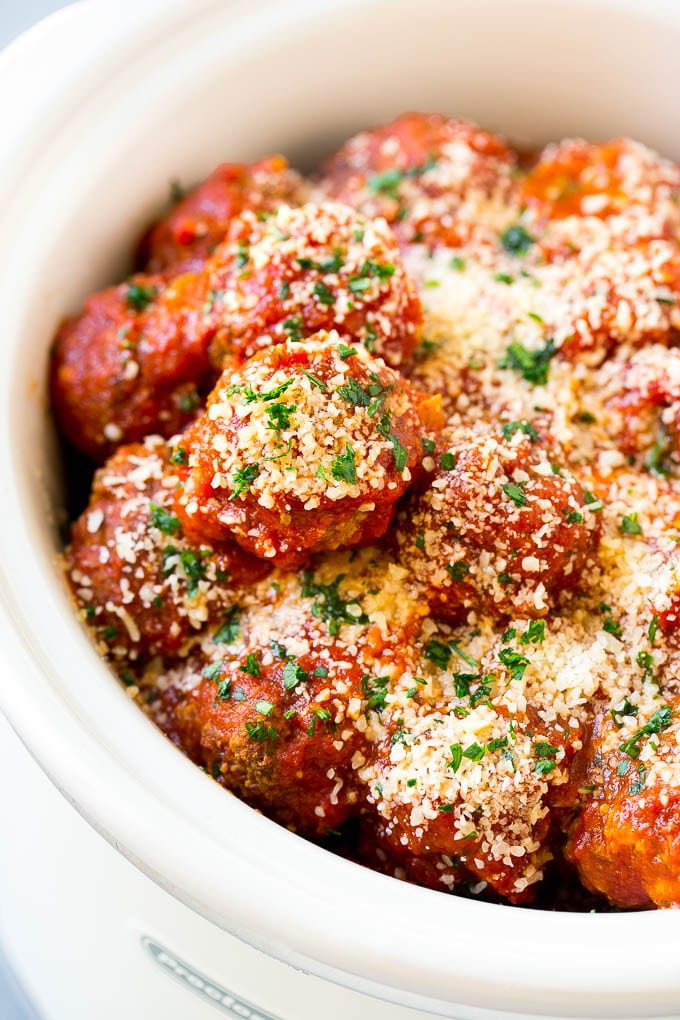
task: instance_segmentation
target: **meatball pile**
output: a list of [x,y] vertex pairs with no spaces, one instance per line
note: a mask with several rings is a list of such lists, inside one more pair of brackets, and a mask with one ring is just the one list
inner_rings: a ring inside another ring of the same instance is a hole
[[92,463],[90,503],[72,524],[64,568],[79,615],[130,694],[174,743],[216,781],[288,828],[387,874],[444,891],[520,903],[579,901],[584,909],[680,906],[680,367],[680,169],[627,138],[596,144],[572,138],[529,153],[466,121],[415,112],[351,138],[307,181],[276,155],[251,165],[223,164],[149,228],[137,248],[135,273],[91,297],[56,333],[50,365],[51,406],[63,439]]

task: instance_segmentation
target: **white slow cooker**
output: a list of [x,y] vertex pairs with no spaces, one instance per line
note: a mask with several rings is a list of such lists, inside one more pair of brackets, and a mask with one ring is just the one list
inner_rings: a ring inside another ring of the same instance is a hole
[[0,429],[0,696],[10,726],[0,726],[0,935],[15,973],[44,1020],[211,1020],[219,1015],[257,1020],[417,1020],[433,1013],[462,1020],[520,1017],[680,1017],[680,912],[668,911],[602,915],[549,913],[473,902],[406,885],[351,864],[301,840],[231,797],[186,760],[153,728],[112,678],[75,618],[57,567],[60,482],[45,393],[46,356],[56,323],[90,291],[123,273],[132,241],[159,207],[171,178],[192,183],[222,159],[247,160],[280,150],[303,168],[352,132],[408,109],[432,109],[468,116],[519,141],[538,142],[574,133],[603,138],[625,132],[680,159],[680,4],[672,0],[166,0],[101,0],[65,10],[15,43],[0,59],[2,130],[0,145],[1,316]]

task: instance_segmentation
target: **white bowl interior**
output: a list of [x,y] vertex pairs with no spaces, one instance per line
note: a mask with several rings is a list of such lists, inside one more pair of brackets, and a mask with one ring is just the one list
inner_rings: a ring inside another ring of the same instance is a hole
[[[29,747],[94,824],[116,838],[126,852],[184,901],[260,946],[344,980],[448,1012],[454,1002],[521,1008],[530,989],[533,1009],[547,1008],[559,988],[568,996],[569,1016],[599,1008],[601,1015],[651,1015],[680,992],[677,969],[678,923],[667,914],[591,918],[545,916],[451,899],[370,874],[301,842],[222,794],[158,735],[118,688],[75,619],[55,559],[60,484],[45,390],[47,352],[56,326],[90,291],[125,272],[136,236],[164,202],[170,180],[196,181],[219,161],[255,158],[278,150],[306,168],[355,130],[412,108],[466,115],[519,141],[536,143],[570,134],[599,138],[626,133],[679,158],[680,12],[674,3],[555,0],[354,0],[326,2],[186,3],[175,0],[160,15],[144,5],[110,21],[114,29],[65,71],[53,57],[54,88],[49,95],[35,98],[30,131],[16,120],[12,166],[0,160],[13,189],[0,195],[4,236],[15,239],[1,281],[4,370],[0,384],[0,474],[7,489],[0,540],[3,602],[12,621],[17,675],[4,677],[5,708]],[[196,873],[194,853],[206,862],[241,861],[243,873],[279,898],[281,908],[255,920],[239,890],[218,887]],[[507,942],[492,975],[473,945],[491,927]],[[636,945],[656,945],[641,973],[617,964],[634,932]],[[317,907],[337,908],[337,932],[319,935]],[[297,929],[285,932],[286,895],[296,904]],[[581,952],[597,931],[597,953]],[[536,967],[526,969],[528,946]]]

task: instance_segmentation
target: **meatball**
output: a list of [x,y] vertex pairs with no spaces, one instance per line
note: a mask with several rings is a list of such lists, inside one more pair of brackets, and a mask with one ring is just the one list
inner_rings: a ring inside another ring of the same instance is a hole
[[211,621],[219,617],[241,586],[258,579],[268,573],[268,564],[249,555],[228,539],[212,546],[193,546],[183,537],[181,525],[172,508],[174,491],[178,481],[173,463],[183,456],[181,446],[172,451],[164,441],[155,436],[144,443],[123,447],[96,473],[89,505],[72,527],[71,542],[65,553],[68,576],[78,607],[101,647],[115,658],[135,660],[179,653]]
[[454,618],[471,607],[499,615],[515,613],[536,617],[546,615],[554,598],[566,588],[575,587],[594,549],[599,533],[598,516],[590,512],[588,502],[581,486],[567,470],[556,465],[534,429],[526,423],[511,423],[518,426],[508,439],[493,435],[456,439],[447,450],[441,448],[431,463],[431,480],[425,492],[415,492],[397,522],[398,557],[420,582],[435,613]]
[[200,278],[185,274],[167,285],[160,276],[138,276],[89,297],[80,315],[65,322],[57,335],[51,361],[51,402],[57,421],[69,441],[97,462],[105,460],[121,443],[138,442],[151,432],[170,437],[192,421],[201,402],[200,391],[210,385],[217,375],[209,360],[210,323],[201,312],[203,301]]
[[613,243],[601,248],[586,249],[563,265],[547,266],[536,277],[547,290],[536,306],[546,311],[545,322],[555,327],[554,335],[562,356],[572,361],[597,364],[617,346],[628,343],[640,346],[652,343],[675,341],[680,330],[680,249],[675,242],[652,240],[629,245]]
[[455,632],[428,619],[405,670],[385,683],[386,678],[372,677],[365,681],[371,708],[367,737],[371,745],[366,762],[356,761],[358,778],[369,787],[367,802],[377,812],[382,843],[392,848],[408,874],[438,875],[438,885],[448,888],[471,877],[516,903],[530,899],[550,853],[548,839],[551,823],[550,801],[552,790],[566,782],[576,734],[560,718],[547,725],[537,710],[527,702],[528,683],[524,676],[534,641],[543,639],[535,626],[526,622],[507,634],[505,647],[491,646],[478,629],[473,633]]
[[371,220],[338,203],[309,204],[296,209],[281,207],[275,215],[265,220],[247,212],[232,224],[228,239],[206,266],[208,293],[214,296],[215,338],[211,347],[215,364],[223,365],[225,356],[249,357],[259,349],[289,339],[296,342],[322,329],[337,329],[396,367],[406,361],[418,342],[421,313],[419,301],[404,269],[395,239],[383,219]]
[[288,167],[287,161],[282,156],[272,156],[253,164],[223,164],[217,167],[207,179],[178,202],[170,212],[150,229],[140,245],[139,260],[147,272],[175,275],[186,272],[198,272],[218,244],[223,241],[232,220],[247,209],[261,215],[272,213],[280,204],[297,205],[305,201],[308,188],[300,176]]
[[642,454],[643,466],[656,475],[667,476],[676,471],[680,456],[680,351],[676,348],[669,349],[659,345],[652,345],[636,352],[624,362],[612,362],[604,394],[609,415],[608,427],[622,452],[634,458]]
[[208,410],[183,436],[189,463],[180,469],[184,483],[177,507],[188,533],[208,541],[232,536],[245,548],[288,569],[301,564],[310,553],[368,542],[384,534],[394,513],[394,504],[407,488],[419,461],[424,426],[418,404],[437,407],[437,398],[423,398],[381,361],[373,358],[364,347],[344,344],[336,334],[321,333],[305,342],[280,344],[254,356],[237,373],[226,372],[209,398]]
[[583,790],[591,791],[569,838],[566,855],[577,866],[581,880],[588,889],[605,895],[614,905],[625,908],[660,907],[680,907],[680,698],[661,693],[656,689],[633,693],[598,716],[593,737],[588,749],[588,766]]
[[166,675],[148,709],[160,726],[221,783],[281,822],[311,836],[322,836],[357,812],[365,797],[351,763],[365,759],[366,681],[368,674],[399,673],[404,652],[424,612],[403,571],[373,548],[351,558],[346,553],[328,557],[316,569],[299,576],[277,572],[243,596],[213,633],[213,650],[204,642],[210,660]]
[[409,113],[387,124],[354,136],[326,163],[320,186],[321,193],[352,205],[369,216],[382,216],[390,223],[401,243],[422,242],[431,246],[457,247],[469,241],[480,225],[493,233],[503,230],[518,216],[519,206],[512,202],[517,156],[500,138],[466,121],[449,119],[437,114]]
[[643,146],[628,139],[618,138],[598,145],[578,139],[567,140],[547,146],[534,166],[520,182],[521,201],[528,207],[530,217],[539,227],[548,221],[569,217],[596,217],[606,222],[609,229],[629,242],[644,238],[678,238],[680,234],[680,168]]

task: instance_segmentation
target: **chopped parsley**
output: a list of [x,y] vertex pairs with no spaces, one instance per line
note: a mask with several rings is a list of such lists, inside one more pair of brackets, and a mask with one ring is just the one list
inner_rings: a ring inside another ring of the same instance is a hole
[[335,303],[335,297],[333,293],[321,280],[314,285],[313,292],[321,304],[327,306]]
[[671,449],[668,431],[662,423],[657,439],[646,460],[646,467],[652,474],[663,477],[668,477],[670,474],[670,466],[669,461]]
[[474,692],[470,693],[469,701],[470,707],[474,709],[488,698],[491,693],[493,682],[495,678],[495,674],[489,674],[479,678],[479,683]]
[[231,644],[235,642],[239,635],[240,629],[240,618],[243,610],[238,606],[234,605],[226,612],[224,621],[214,635],[213,640],[214,644]]
[[548,338],[543,348],[531,351],[518,342],[513,342],[507,347],[505,356],[499,363],[498,367],[502,369],[510,369],[519,373],[524,380],[535,385],[544,385],[548,382],[549,365],[556,352],[553,338]]
[[268,428],[273,429],[279,432],[290,427],[291,421],[291,416],[297,409],[297,405],[293,404],[288,404],[281,402],[276,402],[266,409],[269,419]]
[[322,722],[330,722],[331,718],[331,714],[329,710],[325,708],[314,708],[312,711],[312,718],[307,730],[307,735],[311,737],[315,735],[317,721]]
[[257,743],[272,742],[278,739],[278,731],[272,726],[267,726],[263,720],[258,720],[257,722],[247,721],[245,725],[246,732],[249,738]]
[[311,608],[312,616],[329,624],[329,634],[336,637],[339,633],[341,624],[347,623],[358,624],[365,624],[369,622],[369,618],[361,609],[360,603],[356,598],[347,600],[343,599],[339,592],[339,586],[346,575],[339,574],[331,584],[320,584],[315,582],[311,571],[305,571],[303,575],[303,584],[300,592],[303,597],[315,599]]
[[357,349],[353,347],[346,345],[343,343],[338,343],[338,353],[342,360],[345,360],[352,356],[357,355]]
[[346,384],[338,387],[336,391],[341,398],[354,406],[365,407],[369,407],[372,399],[370,393],[365,389],[361,385],[353,376],[349,376]]
[[442,670],[447,670],[451,657],[451,651],[448,646],[432,638],[428,643],[424,651],[425,658],[432,662]]
[[634,535],[638,535],[642,534],[642,528],[638,521],[638,515],[636,511],[623,517],[621,522],[620,529],[623,534]]
[[243,242],[237,242],[237,251],[235,257],[235,263],[237,268],[244,268],[249,261],[249,247]]
[[469,566],[465,561],[459,560],[452,563],[447,564],[445,568],[447,572],[455,582],[463,581],[470,572]]
[[530,643],[535,644],[539,644],[543,642],[545,635],[545,621],[541,619],[530,621],[527,630],[521,636],[519,640],[520,644],[525,645]]
[[309,680],[309,673],[293,660],[289,660],[286,664],[283,671],[283,676],[284,688],[291,691],[299,683]]
[[394,462],[394,468],[397,473],[403,472],[407,464],[408,456],[407,452],[396,435],[391,430],[391,421],[389,412],[385,412],[381,417],[376,426],[377,432],[385,438],[392,446]]
[[233,488],[229,500],[234,500],[249,490],[252,483],[257,477],[260,469],[258,464],[250,464],[240,468],[235,469],[231,476],[231,480]]
[[631,738],[619,745],[619,749],[630,758],[635,759],[639,757],[641,750],[640,743],[643,737],[653,735],[665,729],[670,725],[672,716],[672,710],[670,706],[666,705],[656,710],[647,723],[635,732]]
[[245,662],[238,667],[240,671],[254,677],[259,677],[261,672],[258,653],[249,653]]
[[391,168],[386,171],[374,174],[367,178],[366,182],[366,186],[369,191],[378,194],[385,194],[395,199],[399,199],[396,191],[404,176],[404,172],[396,168]]
[[158,288],[154,286],[147,287],[139,284],[134,283],[128,285],[126,290],[125,297],[126,305],[136,311],[141,312],[145,310],[158,294]]
[[500,650],[498,657],[500,662],[507,667],[510,673],[511,680],[520,682],[523,678],[527,667],[530,663],[530,659],[508,647]]
[[636,660],[636,664],[645,672],[645,679],[649,680],[653,679],[654,671],[654,658],[649,652],[642,650],[637,653]]
[[265,392],[256,392],[249,385],[245,391],[245,397],[243,402],[247,404],[258,401],[263,402],[268,402],[276,400],[293,384],[294,379],[287,379],[282,383]]
[[151,518],[151,525],[163,533],[172,536],[176,536],[181,533],[181,524],[178,518],[161,506],[151,500],[149,507]]
[[610,709],[610,715],[616,728],[619,729],[623,726],[622,718],[626,717],[636,717],[638,714],[638,707],[630,702],[626,696],[620,707]]
[[283,320],[282,326],[283,330],[288,334],[288,337],[291,342],[298,342],[302,340],[305,334],[305,328],[302,316],[299,314]]
[[215,680],[220,674],[224,666],[224,660],[217,660],[204,668],[201,674],[203,678],[210,680]]
[[199,582],[205,577],[206,567],[200,554],[190,549],[179,550],[175,546],[169,545],[164,548],[162,558],[162,573],[165,578],[173,573],[177,563],[169,561],[177,560],[182,567],[187,585],[187,595],[191,598],[196,594]]
[[606,632],[617,638],[620,638],[622,634],[622,628],[621,624],[610,616],[607,616],[603,622],[602,629]]
[[306,369],[302,369],[302,374],[305,375],[314,387],[318,388],[324,392],[326,392],[328,388],[325,382]]
[[520,432],[528,436],[531,441],[535,442],[539,440],[539,434],[535,428],[526,420],[504,423],[501,430],[504,439],[509,441],[516,432]]
[[629,788],[629,794],[635,795],[639,794],[644,787],[647,771],[642,763],[638,763],[636,770],[638,775],[638,780],[632,782]]
[[440,457],[440,465],[443,470],[449,471],[454,469],[456,461],[454,454],[450,452],[444,452]]
[[583,492],[584,501],[589,511],[594,513],[602,511],[604,507],[604,505],[590,490],[584,489]]
[[170,458],[170,463],[183,466],[188,464],[188,457],[186,449],[180,445],[173,449]]
[[516,483],[509,482],[501,486],[502,490],[507,497],[519,508],[524,507],[527,503],[527,497],[523,490],[523,486],[527,483],[514,484]]
[[501,243],[506,252],[513,256],[521,256],[526,254],[533,243],[534,239],[521,224],[516,224],[506,229],[500,236]]
[[355,454],[351,445],[346,443],[345,448],[345,452],[334,458],[331,464],[331,476],[337,481],[344,481],[355,486],[358,482],[356,471]]
[[653,615],[650,621],[648,629],[648,636],[650,644],[654,644],[658,629],[659,623],[659,619],[657,615]]
[[364,674],[361,678],[362,691],[365,698],[368,710],[381,714],[384,710],[386,706],[386,699],[388,691],[389,677],[387,676],[373,677],[368,674]]
[[459,646],[459,644],[455,641],[451,640],[449,643],[451,650],[460,658],[473,668],[478,668],[478,663],[472,656]]
[[395,269],[395,265],[391,263],[381,264],[369,259],[364,262],[360,272],[361,277],[376,277],[381,280],[389,279],[394,275]]
[[456,773],[462,762],[463,752],[462,746],[459,742],[454,744],[450,745],[451,761],[447,763],[447,768],[451,768]]

